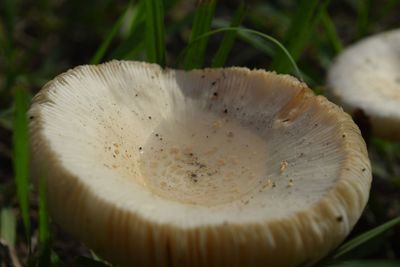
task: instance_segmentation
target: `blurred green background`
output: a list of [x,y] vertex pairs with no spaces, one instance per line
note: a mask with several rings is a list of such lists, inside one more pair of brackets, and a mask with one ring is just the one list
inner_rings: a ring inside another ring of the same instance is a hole
[[[72,67],[83,64],[98,63],[113,59],[138,60],[156,62],[167,67],[188,69],[205,67],[242,66],[272,70],[282,73],[291,73],[300,76],[319,94],[324,94],[326,72],[336,55],[350,44],[366,36],[391,29],[400,28],[400,0],[336,0],[326,1],[308,0],[294,1],[284,0],[264,1],[254,0],[243,2],[238,1],[148,0],[135,1],[83,0],[0,0],[0,267],[21,265],[26,266],[108,266],[89,250],[48,221],[44,190],[34,190],[29,182],[29,159],[27,145],[27,120],[25,114],[31,97],[49,80]],[[361,237],[341,248],[322,262],[320,266],[335,264],[339,266],[399,266],[400,252],[400,208],[400,144],[369,136],[368,141],[374,176],[370,201],[360,221],[349,238]],[[268,35],[270,40],[248,31],[225,31],[206,36],[208,31],[231,25],[245,27]],[[296,62],[301,71],[300,75],[295,71],[287,56],[272,40],[271,36],[283,44]],[[380,225],[391,220],[388,224]]]

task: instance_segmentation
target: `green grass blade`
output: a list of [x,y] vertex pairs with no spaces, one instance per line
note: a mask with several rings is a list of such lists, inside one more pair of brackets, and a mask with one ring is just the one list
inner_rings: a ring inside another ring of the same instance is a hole
[[241,39],[255,48],[268,55],[271,56],[274,54],[274,46],[269,43],[265,43],[262,38],[255,37],[250,34],[244,32],[240,32],[239,35],[240,39]]
[[[0,20],[0,56],[1,58],[5,57],[6,53],[7,47],[6,41],[8,37],[6,36],[6,32],[5,28],[1,19]],[[0,89],[1,91],[1,87]]]
[[[215,68],[218,67],[223,67],[231,50],[238,32],[234,31],[229,31],[227,32],[226,32],[223,38],[219,48],[214,57],[212,61],[211,66]],[[244,18],[246,10],[245,6],[242,1],[240,5],[237,9],[231,22],[230,27],[237,27],[240,25]]]
[[165,26],[167,27],[166,30],[167,34],[170,35],[182,33],[185,29],[189,27],[192,22],[194,18],[195,12],[190,12],[187,14],[175,21],[173,21],[167,25]]
[[138,26],[139,22],[144,22],[145,15],[144,12],[144,4],[142,1],[138,1],[133,4],[130,2],[126,10],[126,14],[123,21],[120,32],[120,35],[122,40],[126,40],[136,28]]
[[[319,1],[317,0],[301,0],[298,7],[296,12],[291,22],[285,38],[284,44],[294,59],[297,60],[300,56],[309,39],[310,33],[313,27],[313,17],[317,8]],[[274,58],[272,65],[272,69],[278,72],[284,73],[288,72],[290,66],[285,54],[281,51],[279,51]]]
[[140,44],[134,47],[133,48],[133,49],[129,51],[125,54],[123,55],[123,59],[128,60],[137,60],[144,61],[144,55],[143,51],[146,49],[145,44],[145,42],[141,42]]
[[392,11],[396,12],[396,5],[400,4],[400,1],[398,0],[389,0],[382,3],[381,8],[380,17],[388,17]]
[[287,57],[289,61],[292,65],[295,72],[298,78],[302,81],[303,81],[302,75],[296,63],[292,57],[287,49],[276,39],[271,36],[268,35],[255,30],[245,28],[241,27],[223,27],[225,28],[221,28],[214,30],[210,31],[198,37],[189,44],[180,54],[184,54],[190,47],[203,38],[206,38],[214,34],[220,33],[221,32],[232,31],[236,31],[246,33],[250,33],[263,38],[267,40],[277,46]]
[[53,267],[65,267],[65,265],[61,260],[55,251],[51,251],[50,259],[51,265]]
[[326,31],[326,33],[336,53],[340,53],[343,49],[343,45],[338,34],[335,26],[330,16],[327,11],[326,7],[323,7],[320,13],[320,19]]
[[336,252],[333,256],[334,259],[337,259],[345,255],[354,249],[374,238],[379,236],[400,223],[400,217],[391,220],[373,229],[368,231],[349,241],[341,246]]
[[[246,32],[238,31],[237,34],[238,38],[249,44],[258,50],[270,56],[274,55],[274,48],[272,44],[264,42],[263,38],[258,37],[260,36],[255,36],[254,34],[250,34]],[[212,25],[216,27],[214,28],[223,28],[230,27],[228,22],[227,22],[223,20],[215,19]]]
[[42,244],[48,244],[50,236],[49,223],[49,218],[47,204],[47,198],[46,194],[47,190],[46,185],[46,181],[44,177],[40,177],[39,184],[39,242]]
[[5,77],[5,82],[0,82],[0,102],[0,106],[5,102],[12,97],[10,91],[14,84],[18,73],[16,69],[17,64],[16,59],[17,52],[15,48],[14,40],[15,36],[14,36],[17,19],[18,3],[14,0],[5,0],[0,2],[0,59],[1,63],[0,65],[4,66],[1,72],[3,72],[1,76]]
[[28,93],[25,88],[17,85],[14,95],[15,110],[13,136],[13,160],[15,180],[20,208],[24,226],[27,237],[29,241],[30,226],[29,215],[29,164],[28,141],[28,130],[26,113],[28,109]]
[[124,39],[114,50],[110,56],[114,58],[127,59],[135,58],[138,53],[144,51],[145,45],[144,46],[145,33],[146,32],[142,30],[146,27],[145,16],[145,4],[143,1],[139,1],[136,5],[132,7],[132,13],[130,18],[132,23],[124,30],[128,32],[127,33]]
[[9,246],[13,247],[15,246],[16,236],[16,220],[15,215],[12,209],[13,208],[2,208],[0,212],[0,240],[4,241]]
[[142,29],[146,26],[145,25],[144,21],[141,21],[138,25],[138,27],[132,32],[128,38],[117,47],[111,55],[112,58],[125,59],[129,59],[136,58],[139,54],[143,54],[145,50],[145,33]]
[[[208,35],[203,35],[210,30],[212,21],[214,14],[216,2],[215,0],[207,0],[201,2],[196,10],[192,27],[192,30],[189,42],[187,51],[184,62],[184,69],[188,70],[196,68],[201,68],[204,63],[205,54],[208,41]],[[190,45],[193,41],[198,39],[199,41],[194,43],[194,45]],[[197,39],[200,36],[204,36],[204,38]]]
[[369,23],[369,19],[368,21],[370,10],[370,1],[368,0],[357,0],[356,3],[357,20],[357,24],[358,36],[361,37],[365,35],[368,31]]
[[338,263],[330,265],[325,266],[327,267],[396,267],[400,266],[400,261],[390,260],[366,260],[362,261],[351,261]]
[[7,36],[7,41],[11,43],[9,44],[12,46],[14,30],[16,24],[17,12],[17,1],[13,0],[4,0],[0,2],[0,10],[3,12],[0,12],[1,17],[5,18],[4,19],[4,23],[6,28]]
[[165,38],[164,17],[164,13],[163,0],[141,0],[145,2],[146,22],[146,38],[147,56],[147,60],[152,63],[157,63],[164,67],[165,65]]
[[127,8],[124,13],[120,16],[113,26],[111,30],[106,36],[94,55],[90,61],[90,64],[99,64],[104,57],[104,56],[112,41],[120,29],[129,10],[129,8]]

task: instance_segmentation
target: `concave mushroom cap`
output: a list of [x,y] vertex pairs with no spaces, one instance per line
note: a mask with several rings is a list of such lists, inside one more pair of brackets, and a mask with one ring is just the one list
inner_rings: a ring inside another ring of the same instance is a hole
[[80,66],[60,75],[46,85],[35,97],[30,112],[30,137],[34,174],[46,177],[50,212],[55,221],[106,259],[114,263],[130,266],[287,266],[310,265],[336,247],[354,226],[367,202],[371,179],[371,172],[365,144],[356,125],[347,114],[321,96],[316,96],[304,85],[291,76],[244,68],[209,69],[189,71],[163,70],[156,65],[136,62],[114,61],[97,66]]
[[378,136],[396,140],[400,140],[400,30],[392,30],[366,38],[350,46],[339,55],[329,70],[328,74],[327,81],[332,99],[343,106],[346,111],[353,113],[361,110],[370,118],[370,122],[373,132]]

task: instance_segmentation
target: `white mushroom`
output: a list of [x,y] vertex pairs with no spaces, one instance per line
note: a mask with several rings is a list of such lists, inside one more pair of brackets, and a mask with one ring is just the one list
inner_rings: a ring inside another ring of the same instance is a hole
[[50,212],[56,222],[109,261],[128,266],[288,266],[311,265],[337,246],[354,226],[367,202],[371,179],[370,165],[365,145],[357,127],[346,113],[323,97],[316,97],[306,85],[289,76],[243,68],[210,69],[193,71],[163,70],[156,65],[136,62],[113,61],[99,66],[81,66],[60,75],[46,85],[35,97],[30,112],[30,137],[34,175],[46,177]]
[[372,36],[360,41],[349,47],[342,53],[337,58],[329,71],[327,80],[332,97],[334,101],[342,105],[345,109],[351,113],[362,110],[370,119],[373,132],[378,136],[391,139],[400,140],[400,30],[393,30]]

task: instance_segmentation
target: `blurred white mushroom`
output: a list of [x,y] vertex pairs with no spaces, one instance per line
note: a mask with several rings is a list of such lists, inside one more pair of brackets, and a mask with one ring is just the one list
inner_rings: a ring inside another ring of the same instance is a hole
[[350,116],[321,96],[317,97],[306,86],[290,76],[243,68],[210,69],[189,71],[163,70],[156,65],[136,62],[114,61],[97,66],[81,66],[62,74],[51,81],[36,95],[29,113],[30,120],[30,139],[35,177],[46,176],[50,212],[55,221],[98,253],[113,263],[129,266],[287,266],[311,265],[337,246],[354,226],[367,202],[371,179],[371,172],[365,144]]
[[351,113],[361,110],[370,118],[373,133],[381,137],[397,140],[400,140],[400,30],[393,30],[369,37],[360,41],[349,47],[342,53],[337,58],[329,71],[327,80],[329,92],[335,102],[343,106],[345,110]]

